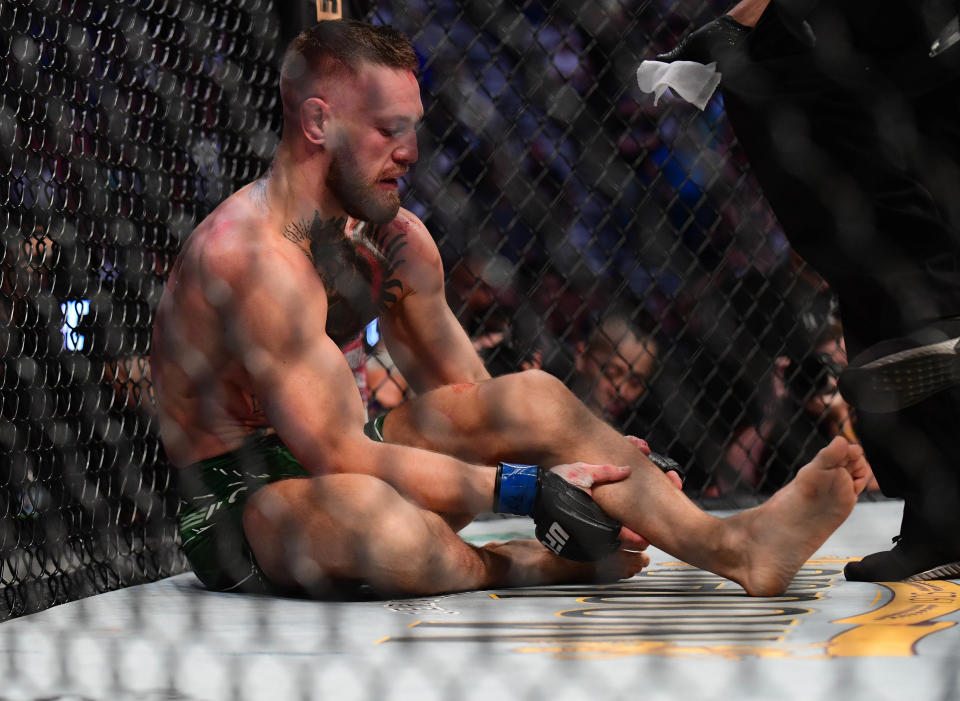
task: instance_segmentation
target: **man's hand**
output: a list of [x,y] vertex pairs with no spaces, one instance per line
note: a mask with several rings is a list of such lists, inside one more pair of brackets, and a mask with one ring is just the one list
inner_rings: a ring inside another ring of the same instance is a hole
[[[623,549],[641,551],[646,549],[651,544],[644,537],[625,527],[623,527],[620,534],[620,538]],[[652,451],[646,440],[628,434],[625,438],[629,443],[649,457]],[[683,485],[683,479],[680,473],[675,470],[665,471],[666,476],[677,489],[681,489]]]
[[628,466],[616,466],[609,464],[597,465],[580,462],[555,466],[548,470],[558,475],[571,484],[590,494],[593,486],[622,480],[629,476],[632,469]]
[[537,492],[532,514],[536,527],[535,531],[537,539],[552,552],[566,559],[584,562],[597,561],[617,551],[620,546],[619,536],[623,524],[604,513],[590,496],[590,490],[598,484],[619,481],[630,474],[629,466],[595,465],[579,462],[540,471],[537,480]]
[[675,48],[655,57],[662,62],[693,61],[703,64],[716,62],[725,84],[742,77],[752,62],[768,58],[794,54],[810,50],[816,43],[816,38],[804,15],[809,4],[806,0],[790,4],[778,3],[767,9],[770,0],[745,0],[726,14],[698,28],[683,38]]
[[628,435],[623,437],[633,446],[648,456],[651,454],[651,449],[647,441],[636,436]]
[[[581,463],[556,466],[550,470],[563,477],[571,484],[591,494],[591,488],[596,485],[619,481],[628,477],[632,469],[628,466],[596,465]],[[649,546],[649,542],[644,538],[626,527],[621,527],[619,534],[620,546],[622,550],[637,551],[643,551]],[[650,451],[649,445],[644,440],[631,436],[626,436],[631,443],[648,455]],[[668,476],[678,489],[682,484],[680,476],[675,472],[668,472]]]
[[[623,437],[632,445],[649,457],[652,451],[647,441],[635,436],[629,435]],[[669,470],[664,472],[675,487],[681,489],[683,485],[683,479],[680,473],[676,470]]]
[[706,65],[715,61],[721,74],[729,74],[747,61],[745,42],[752,29],[741,24],[728,15],[724,15],[697,29],[683,38],[675,48],[668,52],[656,56],[657,60],[665,62],[684,61],[692,61]]

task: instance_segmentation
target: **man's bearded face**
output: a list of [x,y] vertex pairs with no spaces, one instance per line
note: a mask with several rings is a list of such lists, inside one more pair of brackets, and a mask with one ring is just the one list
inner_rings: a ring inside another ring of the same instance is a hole
[[400,207],[399,192],[394,188],[381,187],[382,174],[365,172],[355,157],[352,150],[347,146],[334,156],[331,162],[327,181],[327,185],[347,214],[356,219],[379,225],[385,224],[395,219]]

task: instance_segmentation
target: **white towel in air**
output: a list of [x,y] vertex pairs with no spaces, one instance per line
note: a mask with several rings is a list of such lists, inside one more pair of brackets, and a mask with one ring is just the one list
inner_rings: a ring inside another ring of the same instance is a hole
[[650,60],[644,60],[637,70],[637,80],[641,90],[655,95],[654,103],[655,105],[669,86],[678,96],[703,110],[719,84],[722,75],[716,70],[716,63],[704,64],[691,61],[679,61],[668,63]]

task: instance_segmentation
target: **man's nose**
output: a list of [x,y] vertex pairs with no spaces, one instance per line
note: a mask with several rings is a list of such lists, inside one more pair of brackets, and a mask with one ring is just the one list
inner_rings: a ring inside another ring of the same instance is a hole
[[418,146],[416,132],[411,132],[405,136],[401,143],[395,150],[393,154],[394,161],[410,164],[415,163],[418,159]]

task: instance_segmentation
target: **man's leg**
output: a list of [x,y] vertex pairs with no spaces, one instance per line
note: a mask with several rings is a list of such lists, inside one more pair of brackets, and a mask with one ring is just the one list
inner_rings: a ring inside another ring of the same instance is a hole
[[321,594],[338,580],[363,580],[383,594],[427,594],[474,589],[594,580],[599,577],[611,581],[632,576],[649,561],[646,555],[621,551],[594,566],[561,560],[535,541],[515,541],[472,547],[461,540],[441,517],[414,505],[381,480],[366,475],[346,474],[275,482],[258,490],[244,509],[243,528],[258,563],[267,578],[276,585]]
[[535,463],[546,467],[572,461],[631,465],[634,471],[626,481],[593,488],[593,496],[602,509],[659,548],[694,565],[737,581],[751,594],[766,595],[783,591],[799,568],[848,515],[865,484],[868,471],[860,448],[839,439],[825,449],[788,485],[765,504],[727,519],[714,518],[697,507],[635,446],[607,424],[596,418],[558,379],[539,371],[529,371],[474,384],[440,388],[419,397],[391,412],[384,423],[384,437],[388,442],[402,443],[491,464],[501,460]]

